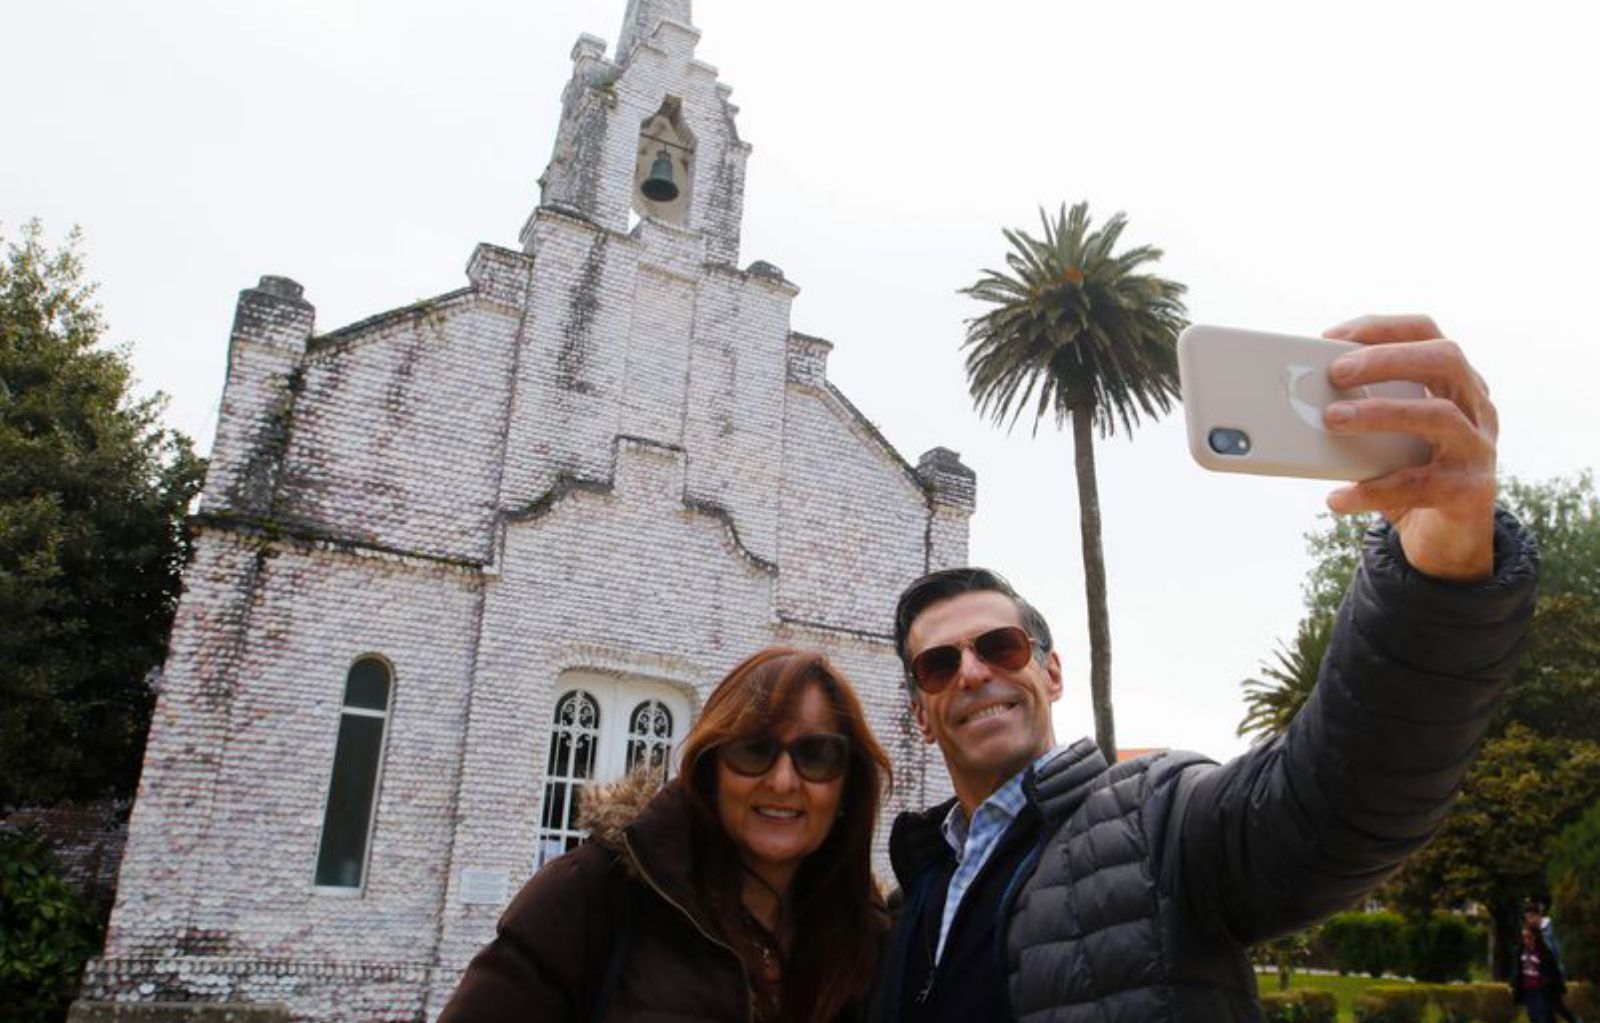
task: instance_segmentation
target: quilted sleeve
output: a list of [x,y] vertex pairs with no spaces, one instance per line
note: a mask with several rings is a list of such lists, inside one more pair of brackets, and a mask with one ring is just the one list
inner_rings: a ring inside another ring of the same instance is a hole
[[1532,538],[1508,513],[1496,515],[1496,575],[1481,585],[1452,584],[1425,577],[1406,564],[1397,536],[1385,526],[1370,533],[1361,567],[1340,610],[1330,648],[1310,699],[1285,733],[1224,765],[1189,768],[1172,791],[1161,846],[1161,880],[1183,911],[1222,927],[1237,943],[1249,944],[1308,925],[1368,894],[1433,834],[1444,818],[1520,656],[1532,613],[1538,557]]

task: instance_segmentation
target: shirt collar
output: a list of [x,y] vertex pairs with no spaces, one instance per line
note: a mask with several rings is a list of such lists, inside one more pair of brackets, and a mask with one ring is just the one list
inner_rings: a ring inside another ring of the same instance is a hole
[[[988,811],[1008,821],[1015,818],[1027,801],[1021,785],[1031,769],[1036,774],[1069,747],[1062,745],[1048,751],[1023,770],[1016,773],[980,804],[974,816]],[[971,823],[958,798],[952,805],[941,824],[941,834],[959,862],[963,858]]]

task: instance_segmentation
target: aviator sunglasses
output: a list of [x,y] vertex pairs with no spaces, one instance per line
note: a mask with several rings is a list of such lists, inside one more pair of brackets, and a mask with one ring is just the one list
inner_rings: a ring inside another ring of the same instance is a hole
[[944,690],[960,671],[963,647],[970,646],[978,658],[990,666],[1007,671],[1017,671],[1028,663],[1036,641],[1019,627],[1007,626],[988,631],[959,644],[935,646],[921,652],[911,661],[911,673],[918,687],[925,693],[935,694]]
[[843,775],[848,765],[850,743],[846,736],[830,733],[813,733],[800,736],[787,743],[770,736],[733,741],[718,748],[719,758],[729,769],[741,775],[755,777],[766,774],[775,764],[780,754],[787,752],[796,773],[804,780],[816,783],[830,782]]

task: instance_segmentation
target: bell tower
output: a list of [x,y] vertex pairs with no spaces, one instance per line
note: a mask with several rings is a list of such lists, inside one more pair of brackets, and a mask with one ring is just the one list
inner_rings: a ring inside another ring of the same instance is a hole
[[[613,232],[628,233],[635,218],[663,223],[703,237],[706,261],[731,265],[738,262],[745,166],[751,148],[739,138],[730,87],[719,82],[717,70],[694,56],[701,33],[692,25],[690,0],[629,0],[617,49],[608,58],[604,40],[582,35],[572,50],[573,74],[563,94],[562,116],[550,162],[541,178],[539,207],[589,221]],[[521,241],[532,252],[535,233],[531,219]]]
[[653,38],[656,29],[662,21],[671,21],[686,26],[692,25],[691,0],[628,0],[617,52],[620,59],[629,54],[637,43]]

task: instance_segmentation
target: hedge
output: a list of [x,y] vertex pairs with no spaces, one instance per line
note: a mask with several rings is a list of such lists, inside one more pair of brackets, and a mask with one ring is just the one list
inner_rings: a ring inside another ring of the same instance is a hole
[[1312,946],[1322,954],[1313,957],[1313,964],[1329,966],[1342,974],[1366,974],[1376,978],[1387,973],[1433,983],[1468,979],[1472,964],[1482,960],[1486,951],[1487,930],[1459,915],[1436,915],[1420,921],[1408,921],[1392,911],[1347,912],[1334,915],[1317,930]]
[[1593,984],[1581,982],[1569,983],[1565,1002],[1575,1015],[1584,1020],[1600,1020],[1600,988]]
[[[1475,983],[1471,984],[1376,986],[1357,996],[1354,1004],[1357,1023],[1423,1023],[1430,1003],[1438,1010],[1433,1023],[1514,1023],[1521,1011],[1513,1002],[1508,985],[1501,983]],[[1289,992],[1269,992],[1259,996],[1265,1023],[1338,1023],[1338,999],[1331,991],[1305,989]],[[1600,1019],[1600,989],[1582,982],[1569,985],[1566,1003],[1580,1019]]]
[[1486,930],[1470,924],[1463,917],[1451,915],[1435,915],[1426,919],[1407,923],[1402,931],[1405,956],[1403,970],[1418,981],[1436,983],[1455,980],[1464,981],[1470,977],[1471,964],[1483,958],[1486,945]]
[[1519,1011],[1513,1002],[1508,985],[1496,983],[1477,983],[1434,987],[1430,989],[1431,1000],[1439,1009],[1438,1023],[1512,1023]]
[[1333,992],[1318,990],[1299,990],[1288,992],[1271,992],[1261,995],[1260,1001],[1266,1023],[1338,1023],[1338,998]]
[[1357,1023],[1422,1023],[1430,997],[1428,987],[1417,985],[1387,987],[1381,986],[1372,988],[1354,1000],[1354,1017]]
[[1322,940],[1334,957],[1334,966],[1341,974],[1364,973],[1376,978],[1388,971],[1400,971],[1405,963],[1404,920],[1398,913],[1381,911],[1377,912],[1347,912],[1335,914],[1322,925]]

